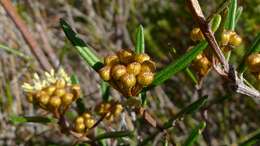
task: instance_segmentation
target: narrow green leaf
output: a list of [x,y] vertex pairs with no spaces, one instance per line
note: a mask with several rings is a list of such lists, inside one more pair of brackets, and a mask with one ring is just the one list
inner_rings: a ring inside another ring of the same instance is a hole
[[12,48],[9,48],[9,47],[2,44],[0,44],[0,49],[4,49],[3,50],[17,56],[22,58],[26,60],[30,60],[33,59],[29,56],[28,56],[21,52],[16,49]]
[[207,42],[205,41],[203,41],[197,45],[192,49],[175,62],[174,62],[167,66],[162,70],[155,75],[155,78],[152,84],[152,86],[156,86],[163,83],[165,81],[170,78],[178,72],[180,71],[189,65],[196,56],[200,53],[207,47]]
[[140,93],[141,97],[141,102],[142,106],[145,106],[147,102],[146,98],[147,100],[147,96],[146,91],[143,91]]
[[145,47],[144,36],[144,30],[142,25],[141,25],[137,28],[136,35],[136,41],[135,52],[139,54],[142,53],[146,52],[145,51]]
[[[76,100],[77,109],[78,113],[82,114],[82,112],[83,114],[86,110],[85,106],[81,97]],[[72,84],[79,84],[79,82],[78,78],[76,74],[72,74],[71,76],[71,80]]]
[[221,15],[217,14],[215,15],[214,16],[211,21],[210,23],[211,27],[211,30],[214,32],[216,32],[219,27],[221,23]]
[[243,11],[243,7],[241,6],[239,7],[238,8],[236,14],[235,23],[236,25]]
[[236,22],[236,18],[237,4],[237,0],[231,0],[231,3],[228,10],[228,15],[227,19],[229,19],[225,22],[227,22],[226,27],[226,29],[234,31]]
[[133,137],[133,135],[134,135],[132,131],[117,131],[115,132],[107,132],[103,134],[98,135],[95,139],[94,137],[94,140],[98,140],[111,138],[115,138],[128,137]]
[[110,87],[108,83],[104,81],[101,81],[101,86],[100,84],[101,89],[100,87],[102,96],[103,101],[108,101],[109,99]]
[[88,47],[86,43],[81,39],[79,37],[72,29],[68,24],[67,22],[62,19],[60,19],[60,24],[65,34],[72,44],[73,44],[80,55],[85,61],[88,65],[90,65],[93,69],[98,70],[102,65],[102,64],[98,57],[91,51],[90,47]]
[[204,122],[202,122],[192,130],[189,136],[186,141],[185,140],[184,146],[191,146],[197,141],[198,137],[199,137],[206,126],[206,123]]
[[249,55],[256,52],[260,52],[260,33],[258,33],[256,38],[255,39],[253,43],[247,52],[245,56],[244,54],[244,56],[241,63],[238,68],[238,70],[241,74],[242,73],[246,71],[246,60]]
[[256,144],[256,142],[260,141],[260,129],[259,129],[255,132],[252,133],[252,135],[251,133],[247,139],[239,143],[239,146],[254,146],[252,145]]
[[198,84],[198,79],[197,81],[196,77],[192,71],[187,67],[185,70],[187,74],[195,84]]
[[221,12],[227,8],[231,1],[232,0],[223,0],[222,2],[211,15],[207,18],[207,22],[210,22],[213,16],[214,16],[221,13]]
[[200,98],[194,102],[192,103],[188,106],[182,109],[174,118],[170,120],[166,123],[164,124],[164,128],[166,128],[166,129],[171,127],[173,122],[178,119],[184,116],[185,115],[187,115],[193,113],[203,106],[206,102],[207,100],[207,96],[203,96],[205,97]]
[[45,124],[50,123],[56,121],[53,119],[48,117],[34,116],[31,117],[27,116],[21,116],[14,115],[10,116],[10,121],[14,124],[19,124],[27,122],[40,123]]

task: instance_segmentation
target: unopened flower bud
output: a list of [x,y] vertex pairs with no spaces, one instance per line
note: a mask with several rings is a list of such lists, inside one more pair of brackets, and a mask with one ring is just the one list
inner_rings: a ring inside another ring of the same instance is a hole
[[95,120],[91,118],[90,118],[86,120],[85,121],[85,125],[87,129],[92,128],[94,126],[95,122]]
[[108,66],[113,65],[119,63],[119,57],[116,55],[108,55],[110,56],[106,56],[104,59],[104,64],[106,65],[110,65]]
[[105,66],[99,70],[99,74],[101,78],[105,81],[111,80],[110,79],[110,73],[111,67],[109,66]]
[[50,97],[47,95],[43,95],[45,96],[41,96],[39,99],[40,104],[45,105],[47,105],[49,101]]
[[240,45],[242,43],[242,39],[239,35],[235,34],[233,35],[231,35],[230,40],[230,42],[229,43],[234,46],[236,47]]
[[78,124],[84,123],[84,117],[83,116],[79,116],[75,119],[75,123]]
[[133,62],[127,65],[127,73],[135,75],[139,74],[141,70],[141,64],[138,62]]
[[144,85],[142,86],[147,86],[151,84],[152,83],[154,78],[154,74],[151,72],[142,72],[138,75],[137,79],[139,84]]
[[56,87],[51,85],[52,86],[49,86],[45,89],[44,90],[49,96],[53,95],[53,94],[56,89]]
[[120,79],[120,77],[122,77],[126,72],[126,67],[123,65],[116,65],[112,68],[111,73],[112,77],[116,80]]
[[129,50],[123,50],[119,52],[118,53],[118,54],[120,61],[121,62],[125,64],[127,64],[133,61],[133,53]]
[[64,105],[68,105],[72,103],[73,99],[73,94],[71,93],[66,93],[66,94],[62,96],[62,102]]
[[73,86],[72,84],[71,90],[72,88],[72,93],[75,99],[77,99],[80,95],[80,85],[78,84],[74,84]]
[[34,94],[32,93],[28,93],[26,96],[26,98],[29,103],[33,103],[34,99]]
[[129,88],[133,87],[136,83],[136,79],[134,75],[133,74],[129,74],[128,73],[124,74],[121,78],[121,82],[123,83],[124,87]]
[[156,68],[155,62],[154,62],[150,60],[146,60],[148,61],[144,61],[141,66],[141,71],[144,72],[155,72]]
[[250,55],[249,55],[247,59],[247,64],[249,68],[250,71],[253,72],[260,72],[260,53],[254,53]]
[[85,124],[84,123],[80,123],[75,125],[75,130],[80,133],[84,132],[85,128]]
[[193,28],[191,32],[190,36],[193,41],[199,41],[204,39],[204,36],[200,29],[201,28],[195,27],[197,28]]
[[120,115],[123,110],[123,106],[122,105],[118,103],[118,104],[115,105],[115,109],[113,113],[116,117]]
[[51,97],[49,101],[50,106],[54,108],[58,108],[61,104],[61,98],[56,96],[52,97]]
[[149,55],[145,54],[146,53],[142,53],[140,54],[136,54],[135,57],[135,61],[140,62],[138,63],[143,63],[145,61],[150,60],[150,59]]
[[221,44],[223,45],[227,45],[229,43],[231,35],[231,32],[229,31],[224,31],[221,36]]
[[59,97],[63,96],[66,92],[64,88],[58,88],[60,89],[56,89],[54,93],[54,95]]
[[59,80],[57,80],[55,84],[56,88],[65,88],[66,84],[65,80],[61,79]]
[[91,118],[91,114],[86,112],[82,114],[82,116],[85,120]]

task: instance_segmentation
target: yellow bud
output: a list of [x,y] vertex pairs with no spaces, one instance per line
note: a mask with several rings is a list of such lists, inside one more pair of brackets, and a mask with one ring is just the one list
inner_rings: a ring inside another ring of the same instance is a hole
[[87,129],[92,128],[94,126],[95,122],[95,120],[91,118],[90,118],[86,120],[85,121],[85,125]]
[[155,75],[151,72],[142,72],[138,75],[137,79],[139,84],[144,86],[148,86],[149,85],[153,82],[154,76]]
[[242,39],[239,35],[235,34],[233,35],[231,35],[230,40],[230,44],[236,47],[238,46],[242,43]]
[[140,54],[136,54],[135,57],[135,61],[140,62],[138,63],[143,63],[145,61],[150,60],[150,59],[149,55],[145,54],[146,53],[142,53]]
[[126,67],[123,65],[116,65],[112,68],[111,73],[112,77],[116,80],[120,79],[120,77],[124,75],[126,72]]
[[54,93],[54,95],[59,97],[63,96],[66,92],[64,88],[58,88],[60,89],[56,89]]
[[56,88],[65,88],[66,84],[66,82],[62,79],[58,80],[57,80],[55,84]]
[[201,53],[197,55],[195,59],[195,60],[199,60],[203,58],[205,56]]
[[247,64],[249,68],[250,71],[253,72],[260,72],[260,53],[254,53],[250,55],[249,55],[247,59]]
[[64,105],[68,105],[72,103],[73,99],[73,94],[71,93],[66,93],[66,94],[62,96],[62,102]]
[[80,85],[78,84],[73,84],[75,85],[71,85],[73,86],[71,87],[73,95],[75,99],[74,100],[78,98],[80,95]]
[[76,124],[75,126],[75,130],[80,133],[84,132],[85,128],[85,127],[84,123],[79,123],[81,124]]
[[54,108],[58,108],[61,104],[61,98],[56,96],[52,97],[51,97],[49,101],[49,105]]
[[34,99],[34,94],[32,93],[28,93],[26,96],[26,98],[29,103],[33,103]]
[[138,62],[133,62],[127,65],[127,71],[128,73],[136,75],[140,73],[141,69],[141,64]]
[[50,96],[53,94],[56,89],[56,87],[51,85],[52,86],[49,86],[43,90]]
[[99,74],[101,78],[105,81],[111,80],[110,79],[110,73],[111,67],[109,66],[105,66],[103,67],[99,70]]
[[86,121],[88,119],[91,118],[91,114],[86,112],[82,114],[82,118],[83,116]]
[[229,43],[231,35],[231,32],[229,31],[224,31],[221,36],[221,44],[223,45],[227,45]]
[[129,88],[133,87],[136,83],[136,79],[134,75],[133,74],[129,74],[128,73],[124,74],[121,78],[121,82],[123,83],[124,87]]
[[118,55],[120,62],[122,62],[123,64],[127,64],[133,61],[133,52],[129,50],[123,50],[119,52],[118,51]]
[[110,56],[106,56],[104,59],[104,64],[106,65],[110,65],[108,66],[112,65],[117,64],[119,63],[119,59],[117,55],[108,55]]
[[118,104],[115,105],[115,109],[113,113],[116,117],[120,115],[123,110],[123,106],[122,105],[118,103]]
[[47,105],[49,101],[50,97],[47,95],[43,96],[42,95],[39,99],[40,104],[45,105]]
[[144,61],[141,66],[141,71],[144,72],[155,72],[156,68],[155,62],[154,62],[150,60],[146,60],[148,61]]
[[84,123],[84,118],[82,116],[78,116],[75,120],[75,123],[78,124]]
[[103,103],[104,111],[107,112],[110,110],[111,106],[111,104],[107,102],[105,103]]
[[192,41],[199,41],[204,39],[204,36],[200,29],[201,28],[195,27],[197,28],[193,28],[190,35]]
[[111,114],[107,116],[106,119],[107,120],[110,122],[112,122],[114,120],[114,116]]
[[47,93],[46,92],[41,90],[41,91],[36,92],[35,97],[35,98],[38,102],[42,96],[47,96]]

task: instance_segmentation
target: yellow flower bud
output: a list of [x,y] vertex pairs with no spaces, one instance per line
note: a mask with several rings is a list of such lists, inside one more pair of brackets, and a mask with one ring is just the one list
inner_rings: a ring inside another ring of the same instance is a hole
[[95,120],[91,118],[90,118],[86,120],[85,121],[85,125],[87,129],[92,128],[94,126],[95,122]]
[[62,79],[58,80],[57,80],[55,84],[56,88],[65,88],[66,84],[66,82]]
[[201,28],[195,27],[197,28],[193,28],[191,32],[190,36],[193,41],[199,41],[204,39],[204,36],[200,29]]
[[227,45],[229,43],[231,35],[231,32],[229,31],[224,31],[221,35],[221,44],[223,45]]
[[123,64],[127,64],[133,61],[133,52],[129,50],[123,50],[119,52],[118,51],[118,55],[120,62],[122,62]]
[[138,75],[137,79],[139,84],[144,86],[148,86],[149,85],[153,82],[154,76],[155,75],[151,72],[142,72]]
[[72,103],[73,99],[73,94],[71,93],[66,93],[66,94],[62,96],[62,102],[64,105],[68,105]]
[[59,97],[63,96],[66,92],[64,88],[58,88],[60,89],[56,89],[54,93],[54,95]]
[[110,79],[110,73],[111,67],[109,66],[105,66],[99,70],[99,74],[101,78],[105,81],[111,80]]
[[49,101],[50,97],[47,95],[43,95],[45,96],[41,96],[39,99],[40,104],[45,105],[47,105]]
[[41,90],[41,91],[36,92],[35,97],[36,101],[39,101],[42,96],[47,96],[47,93]]
[[108,102],[104,103],[103,104],[105,114],[107,111],[108,113],[111,107],[111,104]]
[[110,65],[108,66],[112,65],[120,63],[119,62],[119,57],[116,55],[108,55],[110,56],[106,56],[104,59],[104,64],[106,65]]
[[32,93],[28,93],[26,96],[26,98],[29,103],[33,103],[34,99],[34,94]]
[[143,63],[145,61],[150,60],[150,59],[149,55],[145,54],[146,53],[142,53],[140,54],[136,54],[135,57],[135,61],[140,62],[138,63]]
[[78,98],[80,95],[80,85],[78,84],[74,84],[73,86],[72,84],[71,90],[72,88],[72,93],[75,99],[74,100]]
[[121,78],[121,82],[123,83],[124,87],[129,88],[133,87],[136,83],[136,79],[134,75],[133,74],[129,74],[128,73],[124,74]]
[[127,65],[127,72],[131,74],[136,75],[140,73],[141,69],[141,64],[138,62],[133,62]]
[[91,118],[91,114],[86,112],[82,114],[82,118],[83,116],[86,121],[88,119]]
[[51,97],[49,101],[49,105],[54,108],[58,108],[61,104],[61,98],[56,96],[52,97]]
[[120,77],[124,75],[126,72],[126,67],[123,65],[116,65],[112,68],[111,73],[112,77],[116,80],[120,79]]
[[79,132],[80,133],[84,132],[85,128],[85,127],[84,123],[78,123],[80,124],[76,124],[75,127],[75,131]]
[[233,35],[231,35],[230,40],[230,42],[229,43],[234,46],[236,47],[240,45],[242,43],[242,39],[239,35],[235,34]]
[[78,124],[84,123],[84,117],[83,116],[79,116],[75,119],[75,123]]
[[114,120],[114,116],[111,114],[107,116],[106,119],[107,121],[112,122]]
[[253,72],[260,72],[260,53],[254,53],[250,55],[249,55],[247,59],[247,64],[249,68],[250,71]]
[[118,103],[115,105],[115,109],[113,113],[116,117],[120,115],[123,110],[123,106],[121,104]]
[[141,66],[141,71],[144,72],[155,72],[156,68],[155,62],[154,62],[150,60],[146,60],[148,61],[144,61]]
[[53,94],[56,89],[56,87],[51,85],[52,86],[49,86],[43,90],[50,96]]

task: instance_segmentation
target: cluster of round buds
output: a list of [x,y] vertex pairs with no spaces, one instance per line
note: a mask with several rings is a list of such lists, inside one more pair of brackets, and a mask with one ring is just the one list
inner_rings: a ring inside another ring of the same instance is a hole
[[156,67],[155,62],[151,61],[149,56],[145,53],[137,54],[130,50],[122,50],[113,55],[109,55],[104,58],[104,67],[99,70],[99,74],[102,79],[109,82],[111,85],[125,96],[127,97],[131,96],[135,96],[140,92],[142,88],[151,84],[154,78],[154,74]]
[[86,112],[81,115],[75,118],[74,123],[74,130],[79,133],[83,133],[86,132],[86,131],[94,126],[96,121],[93,118],[90,113]]
[[236,32],[232,31],[224,30],[224,31],[221,35],[221,42],[222,50],[226,52],[231,50],[231,48],[236,47],[237,47],[242,43],[242,39]]
[[247,64],[250,71],[251,72],[255,75],[258,80],[260,80],[260,53],[254,53],[250,55],[249,55],[247,59]]
[[109,121],[110,121],[110,122],[114,120],[114,119],[119,117],[123,110],[123,106],[118,102],[111,100],[112,101],[103,102],[96,106],[96,111],[99,115],[104,116],[105,116],[104,118]]
[[201,28],[196,27],[192,29],[190,36],[192,40],[192,41],[197,42],[195,41],[200,41],[205,39],[203,34],[201,30],[199,29]]
[[56,74],[53,69],[49,72],[45,72],[45,77],[44,75],[42,79],[35,73],[33,78],[33,82],[32,84],[26,83],[23,84],[22,87],[26,94],[29,102],[34,104],[40,107],[45,110],[52,112],[57,116],[60,114],[64,114],[64,113],[72,103],[74,101],[80,96],[80,86],[78,85],[72,85],[69,77],[61,67]]
[[193,60],[192,64],[192,68],[195,70],[199,77],[202,77],[206,75],[210,69],[211,67],[211,63],[208,59],[205,54],[201,53],[202,54],[197,55],[195,59]]

